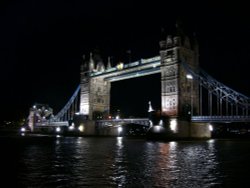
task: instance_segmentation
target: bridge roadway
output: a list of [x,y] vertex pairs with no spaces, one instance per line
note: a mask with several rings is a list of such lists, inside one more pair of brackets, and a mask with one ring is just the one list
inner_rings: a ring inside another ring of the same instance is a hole
[[[191,119],[192,122],[209,122],[222,123],[241,122],[250,122],[250,116],[193,116]],[[136,124],[149,127],[151,124],[150,125],[150,120],[147,118],[134,118],[132,119],[119,119],[101,120],[97,120],[95,121],[95,125],[98,127],[104,127],[117,126],[121,126],[125,124]],[[36,123],[36,127],[67,127],[69,126],[69,122],[67,121],[61,121],[55,122],[45,121],[47,122]]]
[[[95,121],[96,125],[101,126],[114,126],[128,124],[136,124],[146,126],[150,126],[150,122],[149,119],[145,118],[134,118],[132,119],[120,119],[102,120],[97,120]],[[69,126],[69,125],[68,121],[57,121],[53,122],[51,121],[45,121],[47,122],[36,123],[36,127],[56,127]]]

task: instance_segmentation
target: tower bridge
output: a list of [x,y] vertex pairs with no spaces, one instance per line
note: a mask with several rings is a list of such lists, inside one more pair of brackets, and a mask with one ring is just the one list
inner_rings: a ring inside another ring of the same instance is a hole
[[[111,82],[134,78],[158,73],[161,74],[161,112],[162,118],[169,119],[170,127],[174,127],[171,122],[178,128],[171,130],[178,136],[182,136],[187,137],[191,136],[200,137],[209,137],[210,133],[208,123],[213,122],[241,122],[246,121],[250,122],[250,98],[226,86],[210,76],[199,67],[199,49],[197,41],[184,35],[176,35],[174,36],[168,35],[165,40],[160,41],[160,51],[158,56],[146,59],[141,59],[137,61],[125,64],[121,62],[112,68],[110,58],[105,69],[103,61],[95,62],[92,55],[89,56],[89,61],[84,63],[81,67],[80,78],[80,84],[75,92],[63,109],[56,115],[49,120],[54,125],[58,122],[63,122],[71,120],[76,113],[81,115],[83,122],[92,122],[91,125],[102,127],[119,124],[131,121],[140,121],[135,119],[117,120],[108,120],[110,113],[110,98]],[[35,124],[42,126],[38,122],[34,122],[35,109],[31,109],[30,122],[30,126],[36,126]],[[149,119],[142,119],[143,125],[149,125]],[[96,120],[100,117],[105,120]]]

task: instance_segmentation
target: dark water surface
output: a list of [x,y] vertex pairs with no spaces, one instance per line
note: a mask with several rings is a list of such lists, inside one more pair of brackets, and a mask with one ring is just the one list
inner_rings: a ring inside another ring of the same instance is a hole
[[1,155],[0,167],[1,175],[1,187],[106,187],[209,187],[250,187],[250,141],[242,140],[219,140],[197,141],[159,142],[152,142],[141,139],[116,138],[74,137],[28,137],[0,137]]

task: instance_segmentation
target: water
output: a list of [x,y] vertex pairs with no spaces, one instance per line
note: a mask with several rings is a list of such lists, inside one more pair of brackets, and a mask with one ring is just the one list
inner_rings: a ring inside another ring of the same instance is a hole
[[249,173],[250,171],[250,141],[234,140],[183,141],[173,142],[152,142],[141,139],[112,138],[80,137],[62,137],[58,138],[52,137],[0,137],[1,155],[1,187],[106,187],[193,187],[249,187],[250,183]]

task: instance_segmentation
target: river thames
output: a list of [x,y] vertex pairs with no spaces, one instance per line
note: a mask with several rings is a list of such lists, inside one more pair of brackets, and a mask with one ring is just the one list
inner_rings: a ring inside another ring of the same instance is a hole
[[0,136],[1,154],[1,187],[111,187],[198,187],[249,187],[250,183],[250,140],[226,140],[214,139],[199,141],[155,142],[149,141],[142,139],[137,139],[117,137],[109,138],[85,137],[63,137],[41,136],[16,136],[6,137]]

